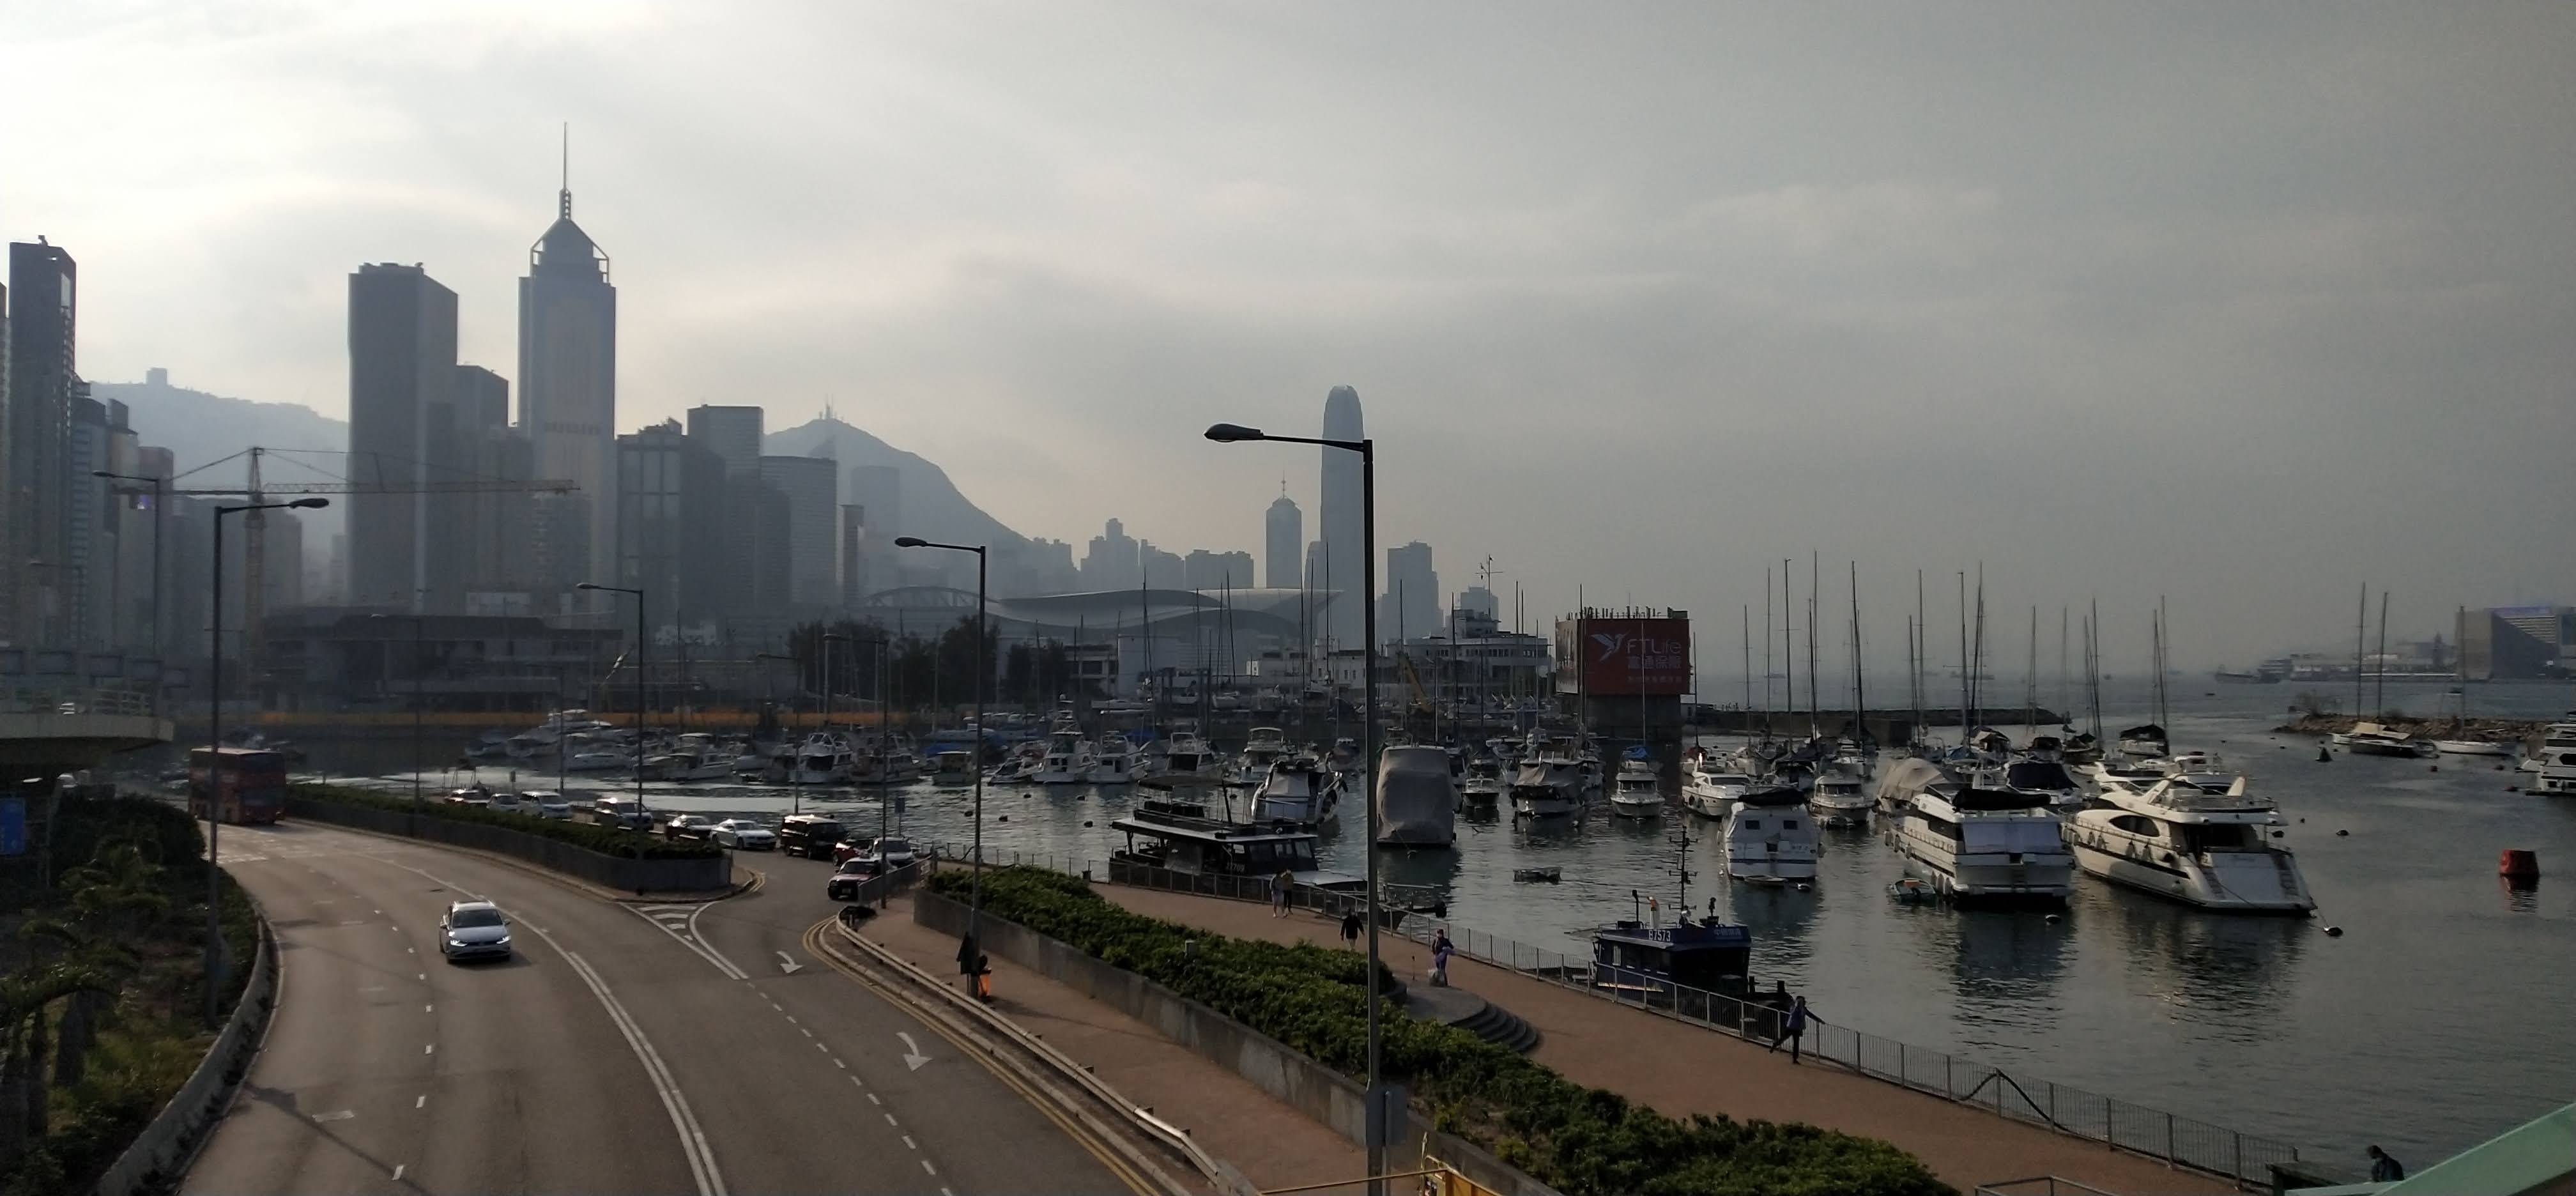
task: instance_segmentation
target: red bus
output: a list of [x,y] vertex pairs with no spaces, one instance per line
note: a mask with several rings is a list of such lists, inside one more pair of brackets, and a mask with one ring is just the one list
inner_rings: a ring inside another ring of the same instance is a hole
[[[190,752],[190,812],[203,819],[219,797],[222,821],[234,824],[268,824],[277,822],[282,815],[287,784],[287,769],[284,755],[278,751],[235,748],[196,748]],[[221,757],[221,792],[217,795],[211,774],[217,757]]]

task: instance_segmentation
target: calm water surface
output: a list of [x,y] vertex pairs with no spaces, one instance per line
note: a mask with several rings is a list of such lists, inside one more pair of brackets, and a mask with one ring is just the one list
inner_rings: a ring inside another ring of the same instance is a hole
[[[2237,686],[2173,696],[2175,744],[2220,752],[2278,803],[2320,910],[2309,920],[2206,914],[2084,877],[2065,915],[1895,906],[1883,892],[1901,864],[1873,829],[1831,832],[1812,893],[1728,887],[1716,825],[1673,812],[1650,824],[1595,815],[1534,830],[1462,816],[1458,851],[1384,854],[1387,879],[1441,892],[1456,923],[1546,949],[1585,953],[1588,927],[1630,914],[1632,890],[1673,899],[1686,854],[1694,907],[1715,895],[1725,913],[1756,931],[1755,972],[1806,994],[1827,1021],[2294,1144],[2357,1168],[2366,1141],[2426,1164],[2576,1098],[2576,1019],[2568,1012],[2576,965],[2576,802],[2505,791],[2530,779],[2484,760],[2314,759],[2315,740],[2270,734],[2294,686]],[[1106,824],[1133,804],[1133,790],[987,788],[987,849],[1104,859],[1120,838]],[[918,837],[963,842],[972,831],[965,788],[899,788],[895,823]],[[718,814],[787,811],[797,800],[783,789],[647,786],[654,805]],[[2566,688],[2493,686],[2471,690],[2479,712],[2541,718],[2571,705]],[[2495,875],[2499,850],[2536,849],[2545,875],[2535,891],[2509,892]],[[1365,866],[1358,834],[1327,837],[1326,866],[1357,873]],[[816,801],[802,804],[872,827],[881,807],[873,800]],[[2390,689],[2389,704],[2435,709],[2438,689]],[[1514,868],[1559,866],[1561,885],[1515,884]]]

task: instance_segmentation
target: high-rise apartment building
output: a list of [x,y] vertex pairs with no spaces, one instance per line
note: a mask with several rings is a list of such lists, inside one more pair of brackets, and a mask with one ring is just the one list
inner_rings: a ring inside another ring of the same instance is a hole
[[[1356,648],[1364,643],[1364,602],[1369,599],[1365,576],[1364,478],[1360,456],[1348,450],[1326,447],[1321,452],[1320,537],[1325,557],[1322,583],[1339,594],[1354,595],[1352,599],[1331,601],[1325,608],[1324,624],[1335,645]],[[1354,387],[1336,385],[1327,395],[1321,436],[1328,439],[1357,441],[1365,437],[1361,403]]]
[[9,245],[8,380],[9,519],[2,521],[16,532],[7,547],[17,638],[24,642],[67,641],[61,617],[67,605],[64,537],[71,498],[68,476],[72,404],[78,379],[75,364],[78,289],[76,264],[68,253],[42,241]]
[[1227,589],[1241,590],[1252,588],[1253,562],[1250,554],[1238,551],[1219,552],[1200,549],[1191,551],[1184,560],[1184,587],[1196,591],[1218,592]]
[[676,419],[617,438],[617,584],[645,590],[651,618],[679,626],[716,616],[723,590],[720,574],[704,556],[725,534],[722,513],[726,476],[724,463],[701,443],[685,435]]
[[1387,550],[1378,631],[1382,641],[1390,642],[1444,630],[1440,589],[1430,545],[1416,541]]
[[1124,533],[1122,521],[1113,518],[1106,521],[1103,535],[1091,539],[1080,567],[1081,586],[1087,591],[1096,592],[1131,590],[1136,588],[1141,577],[1138,541]]
[[590,576],[612,576],[617,510],[613,462],[616,409],[616,296],[606,255],[573,220],[568,178],[559,195],[559,217],[530,250],[529,273],[519,281],[519,379],[522,431],[532,442],[538,478],[570,480],[588,500]]
[[113,465],[114,437],[125,428],[126,409],[123,403],[105,404],[91,397],[86,383],[77,383],[70,408],[66,452],[60,468],[64,497],[62,547],[59,557],[60,608],[52,622],[55,642],[67,646],[110,647],[121,579],[117,567],[114,483],[93,475]]
[[[457,304],[455,293],[429,277],[421,266],[367,263],[349,278],[350,430],[349,480],[403,490],[435,478],[429,467],[435,422],[448,418],[456,376]],[[453,577],[441,578],[430,572],[429,506],[418,493],[359,493],[347,495],[351,602],[418,610],[459,608],[463,596]]]
[[757,476],[762,452],[764,410],[757,406],[727,405],[700,405],[687,412],[687,436],[714,454],[723,464],[729,476]]
[[[1282,493],[1269,507],[1265,515],[1265,585],[1276,588],[1296,588],[1300,583],[1303,538],[1302,513],[1297,505],[1286,493],[1283,482]],[[1238,584],[1249,586],[1251,580],[1247,577]]]
[[854,609],[863,604],[869,593],[870,572],[865,552],[868,531],[864,506],[844,503],[841,507],[840,536],[840,605],[845,610]]
[[761,479],[785,498],[788,601],[798,606],[829,607],[838,600],[840,572],[838,562],[839,466],[827,458],[768,455],[760,458]]

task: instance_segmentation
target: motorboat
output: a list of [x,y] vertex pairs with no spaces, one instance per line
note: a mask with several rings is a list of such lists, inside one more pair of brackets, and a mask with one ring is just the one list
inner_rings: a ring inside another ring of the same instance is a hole
[[1578,814],[1583,808],[1581,765],[1571,757],[1550,752],[1522,763],[1508,790],[1514,816],[1519,817],[1551,817]]
[[2103,756],[2101,744],[2094,734],[2070,731],[2063,737],[2059,755],[2061,761],[2068,764],[2079,765],[2099,762]]
[[788,783],[799,786],[844,784],[850,780],[854,769],[854,752],[846,737],[834,732],[818,731],[810,734],[797,745],[791,758]]
[[1866,787],[1869,766],[1861,761],[1871,758],[1837,753],[1814,775],[1807,792],[1809,805],[1816,818],[1825,826],[1848,826],[1866,824],[1872,802]]
[[2289,848],[2281,843],[2283,821],[2272,803],[2250,793],[2245,776],[2210,772],[2177,773],[2151,784],[2113,783],[2100,790],[2099,805],[2075,813],[2063,826],[2062,837],[2079,868],[2092,875],[2208,910],[2308,914],[2316,905]]
[[1101,742],[1095,750],[1091,764],[1085,774],[1085,780],[1093,784],[1105,785],[1126,784],[1134,780],[1139,770],[1139,760],[1133,744],[1122,734],[1113,734]]
[[1487,807],[1498,805],[1507,787],[1503,774],[1502,760],[1488,756],[1480,756],[1468,762],[1466,774],[1462,784],[1462,799],[1469,805]]
[[1221,759],[1197,731],[1185,728],[1176,730],[1167,738],[1164,754],[1164,776],[1176,781],[1214,781],[1221,774]]
[[2116,742],[2117,750],[2121,755],[2136,758],[2164,756],[2170,751],[2170,736],[2162,726],[2150,723],[2128,728],[2119,732]]
[[1624,759],[1615,775],[1610,798],[1611,813],[1616,816],[1646,818],[1657,817],[1663,812],[1664,802],[1660,789],[1660,779],[1651,760]]
[[949,784],[965,783],[973,778],[975,765],[973,753],[965,750],[944,750],[936,753],[933,758],[933,771],[932,778],[936,783]]
[[730,779],[733,774],[735,757],[719,751],[698,752],[680,751],[649,757],[644,761],[645,779],[682,782]]
[[2554,795],[2576,795],[2576,721],[2552,723],[2543,732],[2542,744],[2537,756],[2540,762],[2538,792]]
[[1337,774],[1345,777],[1356,776],[1361,766],[1362,750],[1357,740],[1349,737],[1337,738],[1327,759],[1327,766]]
[[2353,754],[2409,758],[2419,758],[2434,755],[2434,747],[2429,741],[2390,729],[2374,722],[2358,722],[2352,729],[2346,746]]
[[1898,820],[1893,836],[1906,861],[1907,871],[1923,878],[1945,897],[1955,901],[2028,901],[2062,903],[2071,895],[2074,860],[2060,833],[2060,823],[2044,796],[1981,789],[1945,779],[1916,794]]
[[1738,799],[1726,822],[1727,864],[1729,878],[1759,885],[1811,881],[1816,877],[1817,839],[1814,820],[1806,807],[1806,795],[1793,787],[1766,785],[1751,789]]
[[1619,1000],[1642,1004],[1682,1006],[1709,1002],[1706,994],[1744,995],[1752,989],[1749,966],[1753,938],[1749,928],[1708,919],[1694,922],[1685,912],[1670,925],[1625,919],[1595,929],[1592,936],[1593,952],[1588,978],[1590,986]]
[[1227,876],[1247,882],[1270,879],[1285,870],[1298,888],[1348,894],[1366,892],[1366,878],[1322,870],[1319,865],[1320,837],[1311,831],[1235,824],[1207,817],[1204,806],[1175,802],[1145,801],[1132,813],[1109,824],[1126,836],[1125,845],[1110,854],[1109,873],[1111,880],[1152,879],[1151,872],[1135,878],[1137,871],[1154,870],[1197,876]]
[[1320,757],[1310,753],[1294,753],[1275,760],[1268,775],[1252,796],[1253,821],[1260,823],[1289,823],[1314,829],[1336,822],[1342,787],[1340,776],[1324,766]]
[[1038,784],[1077,784],[1086,781],[1093,761],[1093,745],[1077,731],[1060,729],[1051,733],[1044,753],[1037,768],[1025,779]]
[[1259,786],[1267,777],[1272,764],[1291,749],[1282,731],[1276,727],[1254,727],[1249,730],[1247,742],[1228,783],[1245,787]]
[[1378,844],[1384,846],[1451,846],[1455,840],[1455,812],[1459,803],[1459,793],[1450,771],[1447,751],[1435,746],[1408,745],[1388,748],[1381,752],[1375,796],[1378,813]]
[[2448,755],[2496,757],[2511,757],[2516,753],[2513,745],[2506,743],[2472,740],[2443,739],[2432,741],[2437,752]]
[[2082,808],[2088,802],[2084,788],[2060,761],[2032,756],[2017,756],[1998,768],[1980,772],[1974,779],[1979,787],[2043,798],[2051,808],[2061,814]]
[[1682,804],[1693,813],[1712,819],[1724,819],[1752,784],[1749,777],[1728,768],[1728,759],[1704,749],[1694,757],[1690,770],[1683,780]]
[[1033,739],[1022,742],[987,778],[991,784],[1013,784],[1030,783],[1043,764],[1046,752],[1045,743]]

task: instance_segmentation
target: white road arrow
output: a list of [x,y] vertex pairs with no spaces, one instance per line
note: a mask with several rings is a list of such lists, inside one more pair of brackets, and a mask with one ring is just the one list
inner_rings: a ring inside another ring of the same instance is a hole
[[783,973],[791,975],[800,970],[804,966],[796,962],[785,951],[781,950],[776,952],[779,957]]
[[897,1032],[897,1036],[906,1044],[907,1052],[903,1058],[910,1070],[916,1071],[923,1065],[930,1061],[929,1057],[921,1054],[911,1035],[906,1032]]

